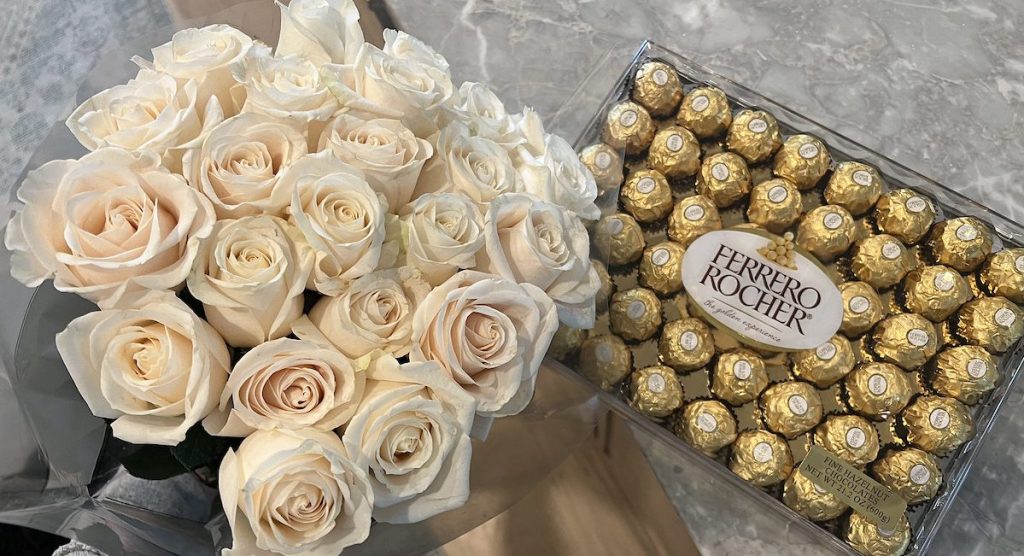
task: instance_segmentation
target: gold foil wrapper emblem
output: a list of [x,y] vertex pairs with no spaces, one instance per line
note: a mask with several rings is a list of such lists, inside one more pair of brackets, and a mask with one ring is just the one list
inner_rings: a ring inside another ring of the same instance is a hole
[[855,466],[863,466],[876,459],[879,448],[879,439],[876,431],[869,421],[861,417],[853,415],[829,416],[814,432],[813,442],[847,462]]
[[907,274],[903,282],[902,291],[905,308],[935,322],[940,322],[949,318],[960,306],[971,298],[971,290],[966,280],[957,271],[942,265],[931,265],[914,270]]
[[618,292],[613,295],[610,310],[610,325],[612,332],[627,340],[636,341],[643,341],[648,339],[656,333],[662,324],[662,308],[661,303],[654,292],[645,288],[635,288]]
[[848,401],[854,411],[878,420],[884,419],[902,410],[908,403],[913,393],[911,380],[904,371],[890,363],[873,362],[860,365],[847,376],[844,383]]
[[976,344],[996,353],[1002,353],[1011,348],[1024,332],[1024,315],[1018,306],[1004,297],[983,297],[966,303],[958,310],[954,332],[971,343]]
[[809,212],[800,223],[797,233],[797,244],[814,255],[822,262],[828,262],[847,251],[853,242],[856,231],[854,219],[846,209],[836,205],[824,205]]
[[612,147],[618,149],[624,149],[629,154],[638,154],[648,147],[656,134],[656,127],[649,113],[640,105],[630,101],[625,101],[617,104],[610,109],[607,115],[603,131],[603,141]]
[[752,188],[747,214],[749,221],[762,227],[774,233],[781,233],[795,223],[799,218],[803,209],[802,197],[794,184],[784,179],[778,178],[762,182]]
[[915,264],[915,260],[911,254],[899,240],[892,236],[884,234],[867,237],[855,245],[850,268],[855,277],[877,289],[888,288],[898,283]]
[[700,138],[709,138],[723,133],[730,125],[732,121],[732,112],[726,95],[719,89],[712,87],[698,87],[686,94],[683,100],[676,118],[677,123],[690,129]]
[[941,455],[956,449],[973,436],[974,432],[973,420],[967,407],[953,398],[931,395],[925,395],[919,397],[901,413],[901,420],[906,429],[907,441],[914,446],[931,453]]
[[696,318],[684,318],[666,324],[659,339],[659,357],[662,363],[681,371],[691,371],[699,369],[708,364],[714,355],[714,340],[710,330],[704,322]]
[[866,556],[900,556],[905,553],[910,543],[911,537],[909,523],[904,515],[897,525],[889,530],[881,529],[877,526],[857,513],[852,513],[848,522],[844,534],[845,540],[858,552]]
[[820,388],[827,388],[844,377],[855,367],[855,357],[850,342],[844,336],[836,334],[829,340],[816,348],[796,352],[791,355],[794,374],[801,379],[811,382]]
[[685,250],[681,245],[670,240],[650,246],[644,251],[639,268],[639,277],[640,283],[662,295],[668,295],[679,291],[683,288],[682,279],[682,260]]
[[684,393],[683,389],[673,370],[668,367],[657,365],[638,370],[632,374],[630,385],[630,405],[640,413],[650,418],[660,419],[669,415],[681,407],[683,403]]
[[600,335],[591,337],[584,341],[580,349],[579,361],[581,373],[590,381],[605,390],[609,390],[624,379],[632,370],[632,354],[621,338],[611,335]]
[[729,152],[719,152],[706,157],[701,165],[696,184],[696,189],[698,193],[709,198],[719,207],[727,207],[745,198],[751,190],[751,177],[746,162],[739,155]]
[[752,351],[740,348],[723,353],[718,359],[715,365],[711,382],[712,393],[719,398],[735,406],[739,406],[750,402],[756,399],[768,384],[768,377],[763,359]]
[[877,480],[891,490],[895,492],[909,504],[917,504],[928,500],[934,497],[942,483],[942,476],[935,457],[928,453],[915,448],[908,448],[889,452],[875,462],[872,467],[872,473]]
[[985,394],[994,389],[999,379],[997,359],[981,346],[964,345],[948,348],[939,353],[935,360],[935,368],[931,383],[933,389],[940,394],[957,399],[965,404],[972,405],[978,402]]
[[625,209],[639,222],[651,223],[662,219],[670,213],[673,207],[673,203],[671,187],[662,173],[656,170],[640,170],[631,174],[619,193],[619,199]]
[[898,238],[908,245],[918,243],[927,234],[935,219],[936,213],[933,205],[930,200],[910,189],[900,189],[883,194],[876,203],[875,218],[876,224],[881,231]]
[[979,272],[979,281],[987,293],[994,296],[1003,296],[1016,303],[1020,304],[1024,303],[1024,248],[1012,248],[1000,251],[989,257]]
[[700,195],[695,195],[681,200],[676,204],[669,218],[668,227],[668,236],[672,239],[687,247],[699,237],[708,232],[722,229],[722,221],[719,213],[714,203],[707,197]]
[[721,402],[714,400],[699,400],[686,405],[674,428],[675,434],[691,445],[712,456],[735,441],[737,437],[737,427],[736,420],[731,411]]
[[661,117],[673,113],[683,97],[682,87],[676,71],[666,63],[657,61],[649,61],[640,66],[635,76],[632,94],[633,100],[647,108],[652,115]]
[[766,160],[781,146],[782,142],[778,124],[773,115],[763,111],[743,110],[735,116],[729,128],[726,142],[728,149],[742,156],[750,163],[756,163]]
[[839,164],[830,177],[824,192],[825,199],[830,204],[842,206],[854,215],[860,215],[867,211],[879,200],[883,187],[883,181],[876,169],[863,163],[848,161]]
[[765,423],[768,429],[790,439],[794,438],[806,432],[816,426],[822,418],[823,408],[821,399],[814,387],[807,383],[796,381],[789,381],[776,384],[767,389],[761,396],[761,405]]
[[699,142],[690,130],[679,126],[669,126],[657,132],[649,148],[647,160],[648,166],[661,172],[667,177],[693,176],[700,167],[701,151]]
[[879,296],[871,286],[863,282],[853,281],[840,284],[839,289],[844,303],[844,312],[840,331],[847,336],[856,337],[867,331],[883,318],[885,309]]
[[730,469],[736,474],[745,480],[757,486],[769,486],[782,481],[788,477],[793,469],[793,457],[788,445],[782,437],[764,430],[754,430],[740,433],[732,448],[732,455],[730,461]]
[[849,507],[836,496],[817,486],[801,472],[797,471],[791,474],[785,483],[783,493],[783,501],[790,508],[811,520],[820,522],[839,518]]
[[831,158],[825,144],[817,138],[810,135],[799,134],[789,137],[775,156],[774,163],[774,172],[778,176],[788,179],[800,189],[805,190],[813,188],[828,170]]
[[581,161],[593,175],[598,188],[603,192],[618,187],[623,181],[623,161],[617,149],[603,143],[598,143],[584,148],[579,157]]
[[611,265],[623,265],[631,263],[640,258],[645,245],[645,241],[642,230],[637,222],[632,216],[620,213],[603,217],[597,224],[593,236],[593,242],[600,257],[605,260]]
[[938,263],[951,267],[961,272],[970,272],[980,265],[991,252],[993,244],[992,234],[987,225],[974,217],[962,217],[939,222],[933,229],[928,239],[928,243],[932,258]]
[[925,364],[937,351],[938,343],[935,327],[928,319],[914,313],[902,313],[885,318],[875,329],[872,336],[871,350],[883,360],[897,365],[907,370],[915,370]]

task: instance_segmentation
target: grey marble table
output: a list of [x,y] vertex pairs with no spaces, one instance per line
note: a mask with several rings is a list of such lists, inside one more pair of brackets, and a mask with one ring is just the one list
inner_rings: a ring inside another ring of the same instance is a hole
[[[494,87],[509,104],[533,105],[545,116],[552,116],[611,46],[649,38],[736,80],[1019,221],[1024,217],[1024,163],[1021,128],[1024,107],[1024,4],[1017,0],[924,0],[892,1],[837,0],[503,0],[469,0],[465,2],[387,0],[395,21],[437,48],[450,60],[458,79],[482,81]],[[1024,384],[1019,384],[978,457],[979,463],[962,489],[931,552],[938,554],[1012,554],[1024,552]],[[776,525],[752,515],[751,520],[721,520],[730,502],[710,490],[698,498],[686,483],[687,471],[655,442],[648,442],[648,456],[705,554],[816,553],[811,546],[770,543],[770,536],[790,544],[793,536],[764,534]],[[566,133],[575,132],[571,118]]]

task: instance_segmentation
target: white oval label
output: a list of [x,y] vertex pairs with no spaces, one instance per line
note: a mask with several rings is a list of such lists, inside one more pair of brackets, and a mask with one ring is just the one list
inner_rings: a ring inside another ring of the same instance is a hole
[[883,257],[887,259],[892,260],[899,258],[902,252],[901,246],[894,242],[886,242],[882,247],[881,253]]
[[747,360],[739,360],[733,366],[732,371],[735,377],[740,380],[745,380],[749,379],[752,373],[752,366]]
[[843,217],[838,213],[833,212],[829,212],[824,216],[822,221],[825,228],[832,230],[838,229],[842,225],[843,221]]
[[595,162],[598,168],[604,170],[609,168],[612,162],[612,158],[610,154],[606,152],[601,152],[597,154]]
[[638,319],[642,317],[646,312],[646,306],[641,300],[636,300],[631,302],[628,306],[626,311],[627,315],[630,319]]
[[623,222],[617,218],[613,218],[606,221],[604,227],[607,232],[612,235],[617,235],[623,230],[624,226]]
[[858,170],[852,173],[852,178],[855,183],[861,186],[870,186],[872,182],[872,176],[868,171],[864,170]]
[[661,86],[665,85],[668,81],[669,77],[667,72],[662,69],[658,69],[654,72],[653,76],[655,83]]
[[845,438],[846,442],[851,448],[858,449],[864,445],[866,441],[866,436],[863,430],[858,427],[851,427],[846,433]]
[[773,450],[770,444],[763,442],[759,442],[753,449],[753,457],[757,462],[764,463],[769,462],[773,457]]
[[1018,273],[1024,273],[1024,255],[1023,255],[1016,258],[1014,264],[1015,268]]
[[679,342],[681,348],[686,351],[693,351],[698,346],[699,339],[696,333],[692,331],[685,331],[680,335]]
[[758,250],[773,246],[772,239],[755,231],[731,229],[711,232],[702,235],[686,250],[682,264],[683,284],[692,301],[711,320],[735,333],[739,338],[763,349],[786,351],[813,349],[829,341],[838,330],[843,316],[843,300],[835,284],[816,262],[799,251],[793,251],[793,269],[781,267],[765,258]]
[[705,210],[699,205],[690,205],[685,208],[684,213],[684,217],[688,220],[693,221],[697,221],[701,219],[705,216]]
[[650,391],[655,393],[659,393],[663,392],[666,386],[666,382],[664,378],[659,374],[653,374],[648,377],[647,382],[647,387]]
[[955,278],[951,272],[944,271],[937,274],[934,279],[933,282],[934,287],[938,290],[944,292],[950,291],[955,286]]
[[803,396],[797,395],[793,395],[788,398],[788,408],[794,415],[802,416],[806,414],[808,410],[808,402]]
[[805,143],[799,147],[798,152],[801,157],[805,159],[811,159],[815,157],[819,154],[819,149],[815,144],[811,143]]
[[870,307],[870,301],[866,297],[862,296],[856,296],[850,299],[849,306],[850,311],[856,314],[861,314],[867,311]]
[[667,148],[673,152],[677,152],[682,149],[684,142],[682,136],[678,134],[673,134],[668,137],[667,142]]
[[702,112],[708,108],[710,104],[710,101],[706,95],[700,95],[693,98],[690,105],[693,110],[697,112]]
[[916,347],[922,347],[928,344],[930,337],[926,331],[922,329],[912,329],[907,332],[907,339],[910,344]]
[[817,357],[822,360],[825,361],[831,360],[836,355],[837,351],[836,347],[833,343],[829,342],[819,346],[815,351]]
[[1004,327],[1013,325],[1016,320],[1016,315],[1012,310],[1004,307],[997,310],[994,316],[994,319],[997,324]]
[[727,165],[723,163],[715,163],[711,169],[711,173],[714,178],[719,181],[723,181],[728,179],[730,175],[729,169]]
[[696,418],[697,427],[701,430],[707,433],[712,433],[716,431],[718,427],[717,419],[712,415],[703,411]]
[[607,364],[613,359],[614,354],[613,349],[610,345],[606,344],[601,344],[596,348],[595,353],[596,358],[599,362]]
[[973,241],[979,236],[978,231],[972,224],[962,224],[957,229],[955,233],[956,237],[962,241]]
[[905,205],[908,211],[912,213],[918,213],[922,212],[926,209],[928,205],[926,200],[918,196],[914,196],[907,199]]
[[972,378],[979,379],[983,377],[988,371],[988,364],[983,360],[975,358],[969,361],[967,365],[967,372]]
[[787,190],[784,186],[777,185],[771,188],[768,193],[768,198],[771,202],[776,203],[780,203],[786,200],[789,194]]
[[868,380],[868,388],[871,393],[879,396],[886,393],[888,386],[887,380],[882,374],[872,374]]
[[948,412],[941,408],[937,408],[930,413],[929,418],[930,425],[934,428],[940,430],[947,428],[950,422],[950,416]]
[[619,118],[620,124],[624,126],[629,127],[633,125],[637,122],[638,117],[636,112],[632,110],[627,110],[622,113]]
[[667,248],[657,248],[652,254],[651,259],[653,264],[657,266],[662,266],[668,262],[671,256]]
[[639,192],[643,194],[648,194],[655,190],[656,183],[654,179],[650,177],[642,177],[637,183],[636,187]]
[[755,118],[750,121],[747,126],[750,131],[756,133],[762,133],[767,130],[768,126],[767,122],[763,119],[759,118]]
[[924,485],[930,480],[931,474],[928,468],[921,464],[914,464],[911,469],[909,475],[910,480],[917,485]]

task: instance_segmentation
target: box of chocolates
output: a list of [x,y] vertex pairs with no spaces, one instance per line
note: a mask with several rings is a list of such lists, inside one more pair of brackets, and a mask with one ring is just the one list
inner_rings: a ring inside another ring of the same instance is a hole
[[605,212],[591,227],[593,255],[603,279],[596,327],[588,331],[561,329],[551,353],[606,393],[612,405],[672,439],[681,459],[705,457],[719,461],[721,480],[759,491],[766,504],[794,519],[806,520],[829,547],[876,556],[925,552],[1012,382],[1021,367],[1024,326],[1024,228],[811,120],[651,43],[645,42],[577,143],[582,162],[593,172]]

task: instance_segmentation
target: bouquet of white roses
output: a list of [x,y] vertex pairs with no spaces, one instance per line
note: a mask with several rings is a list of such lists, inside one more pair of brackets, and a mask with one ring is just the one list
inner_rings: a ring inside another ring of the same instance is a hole
[[599,278],[590,261],[588,237],[581,219],[596,219],[596,182],[564,139],[546,132],[534,111],[510,115],[492,91],[474,82],[454,88],[446,59],[413,37],[388,30],[383,50],[364,42],[352,0],[294,0],[282,9],[281,35],[274,49],[225,24],[181,31],[142,60],[135,78],[94,95],[73,112],[66,125],[89,153],[76,160],[54,160],[29,173],[18,192],[19,205],[4,234],[15,278],[32,288],[51,278],[57,290],[79,294],[100,308],[73,321],[56,339],[57,348],[91,412],[111,421],[112,435],[131,443],[176,446],[197,426],[214,436],[238,438],[220,463],[218,485],[236,553],[334,554],[367,538],[371,522],[413,523],[464,504],[469,494],[470,434],[477,420],[513,415],[529,404],[540,363],[559,323],[580,329],[593,325]]

